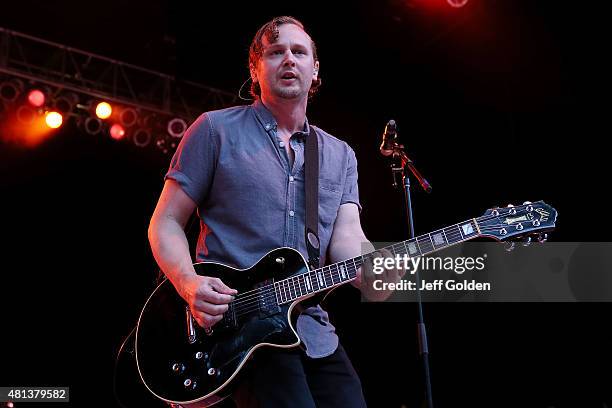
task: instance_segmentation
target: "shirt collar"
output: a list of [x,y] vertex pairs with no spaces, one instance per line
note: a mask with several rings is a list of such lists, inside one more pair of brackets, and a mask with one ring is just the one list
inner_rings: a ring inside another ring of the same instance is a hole
[[[258,119],[266,131],[277,130],[277,122],[272,114],[266,107],[258,97],[252,105],[252,106]],[[309,125],[307,117],[305,119],[304,128],[302,132],[296,132],[299,134],[303,134],[304,138],[308,133]]]

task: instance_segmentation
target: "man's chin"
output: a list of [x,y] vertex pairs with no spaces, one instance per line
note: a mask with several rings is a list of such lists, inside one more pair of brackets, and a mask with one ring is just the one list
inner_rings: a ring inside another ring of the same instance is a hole
[[282,88],[278,88],[275,93],[277,96],[283,99],[297,99],[301,98],[304,94],[304,92],[300,89],[296,87],[284,87]]

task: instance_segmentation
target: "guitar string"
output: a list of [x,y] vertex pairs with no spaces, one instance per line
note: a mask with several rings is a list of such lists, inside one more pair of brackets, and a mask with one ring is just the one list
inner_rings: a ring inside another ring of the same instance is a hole
[[[274,296],[268,296],[276,301],[276,290],[275,285],[282,286],[278,289],[282,290],[281,297],[297,299],[305,294],[310,294],[320,290],[327,289],[342,282],[346,282],[350,279],[345,279],[341,278],[338,264],[334,264],[318,269],[321,272],[324,285],[322,285],[317,281],[319,288],[310,293],[307,283],[299,281],[300,277],[317,272],[311,271],[298,275],[290,277],[271,285],[267,285],[260,288],[256,289],[257,293],[253,294],[247,298],[242,298],[238,301],[234,301],[234,312],[241,312],[247,307],[258,304],[260,299],[266,296],[274,294]],[[398,246],[406,246],[402,243],[398,243],[385,247],[397,252],[392,248]],[[501,226],[481,228],[481,230],[496,229],[500,227]],[[371,258],[375,254],[372,253],[362,256],[362,258]],[[460,238],[459,234],[453,237],[451,233],[451,241],[455,238]],[[426,244],[432,246],[432,250],[435,249],[435,244],[431,243]],[[338,282],[335,282],[333,274],[336,274]],[[333,283],[330,285],[326,284],[329,279]],[[332,271],[334,266],[337,271]],[[452,243],[455,244],[461,242],[459,241]],[[354,268],[354,266],[349,266],[349,268]],[[288,302],[285,301],[280,304]]]
[[[258,301],[256,302],[251,302],[250,304],[244,305],[240,308],[235,309],[234,313],[235,319],[252,313],[256,311],[262,311]],[[292,290],[288,283],[287,290],[291,297],[295,295],[297,297],[291,299],[285,295],[289,299],[279,304],[288,303],[304,296],[302,288],[306,291],[306,295],[310,294],[315,292],[309,293],[306,287],[301,284],[299,281],[298,284],[293,284],[294,288]],[[270,291],[259,296],[274,305],[278,307],[276,294]],[[329,278],[332,280],[332,285],[323,287],[323,289],[328,289],[341,283],[345,283],[352,279],[350,279],[334,282],[330,274]],[[355,267],[351,265],[349,274],[356,271]],[[301,275],[288,278],[286,279],[296,278]],[[298,296],[298,289],[300,293]]]
[[[438,232],[443,232],[448,239],[448,235],[445,230],[455,228],[459,229],[461,225],[470,224],[474,221],[471,219],[466,221],[447,227],[436,230],[428,234],[423,235],[403,242],[408,242],[414,240],[414,242],[425,239]],[[494,215],[482,216],[476,219],[478,223],[479,222],[484,222],[496,218],[498,218],[505,215],[503,213],[498,215]],[[255,289],[236,295],[235,298],[236,300],[241,297],[243,297],[251,292],[258,291]],[[479,228],[482,232],[485,229],[495,229],[500,226],[484,226]],[[455,235],[455,238],[459,236],[455,231],[448,232]],[[513,207],[516,209],[521,209],[521,207]],[[523,205],[525,208],[529,205]],[[510,215],[518,215],[516,214],[507,214]]]
[[[268,285],[247,292],[243,292],[243,296],[234,301],[234,304],[238,305],[248,300],[253,297],[258,297],[265,293],[265,290],[272,290],[274,285],[274,284]],[[333,274],[332,267],[336,268],[335,274],[340,274],[338,265],[348,261],[343,261],[335,264],[326,266],[319,269],[323,274],[323,278],[329,278],[333,281],[332,272]],[[452,241],[459,238],[461,239],[457,242],[449,243],[448,245],[456,244],[465,239],[461,234],[454,233],[452,234],[447,234],[447,239],[450,235]],[[286,281],[286,285],[290,285],[289,279],[296,279],[302,275],[307,275],[304,273],[299,275],[293,276],[274,283],[279,284]],[[405,246],[403,242],[401,243],[396,243],[388,246],[385,248],[390,248],[395,252],[394,247]],[[497,229],[503,225],[485,227],[480,229],[481,231],[485,231],[493,229]],[[427,246],[431,246],[431,250],[438,249],[443,249],[441,248],[436,248],[434,243],[430,242],[426,242]],[[369,258],[374,254],[372,253],[362,256],[362,258],[368,257]],[[431,241],[423,236],[419,241]],[[245,297],[244,295],[250,292],[257,292]],[[313,273],[316,271],[310,271],[306,273]],[[428,253],[432,251],[424,251]],[[421,242],[423,245],[425,242]],[[419,256],[423,256],[421,253]],[[293,285],[295,288],[295,283]]]

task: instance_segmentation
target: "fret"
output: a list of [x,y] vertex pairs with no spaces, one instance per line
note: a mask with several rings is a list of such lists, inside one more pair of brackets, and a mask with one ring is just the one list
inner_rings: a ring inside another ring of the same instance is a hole
[[457,225],[450,227],[447,228],[450,236],[452,237],[451,242],[454,244],[461,242],[462,242],[463,239],[460,230],[459,232],[459,228]]
[[313,291],[310,279],[310,273],[306,273],[304,276],[304,277],[306,288],[307,293]]
[[318,291],[321,289],[319,283],[317,272],[313,271],[309,272],[309,277],[310,275],[312,286],[313,284],[314,291]]
[[400,243],[393,244],[395,245],[393,246],[397,248],[396,252],[401,255],[407,255],[408,253],[407,249],[403,241]]
[[329,266],[332,277],[332,280],[334,285],[341,282],[341,280],[339,276],[338,267],[338,265],[337,264],[333,264]]
[[283,283],[282,281],[278,283],[279,287],[279,293],[281,297],[281,300],[284,304],[287,300],[287,298],[284,290]]
[[445,230],[444,228],[441,230],[447,245],[451,245],[450,244],[448,240],[448,236],[447,238]]
[[439,230],[434,232],[432,238],[432,242],[435,248],[437,249],[446,247],[448,244],[445,237],[442,232],[439,232],[442,230]]
[[330,273],[331,283],[332,281],[332,287],[336,282],[334,280],[333,264],[332,266],[331,264],[328,268]]
[[320,289],[325,287],[325,284],[324,279],[322,275],[322,271],[321,270],[317,270],[317,278],[319,286],[319,290]]
[[450,228],[444,228],[443,231],[448,244],[451,245],[458,241],[454,241],[453,239],[453,237],[452,233],[449,240],[449,234],[453,231],[448,229]]
[[428,238],[422,236],[417,238],[417,242],[420,249],[421,249],[422,255],[425,255],[433,251],[433,248],[430,243]]
[[461,227],[460,229],[459,225],[454,226],[457,228],[459,232],[461,237],[461,241],[465,240],[464,239],[463,233],[461,231]]
[[300,277],[298,276],[294,276],[293,279],[294,279],[294,283],[297,289],[297,297],[303,296],[302,295],[302,285],[300,285]]
[[284,281],[283,279],[283,288],[285,295],[286,300],[290,300],[290,294],[288,284],[285,279]]
[[476,229],[474,225],[472,220],[469,221],[461,224],[460,228],[460,232],[461,232],[464,239],[473,237],[477,235]]
[[346,268],[344,264],[341,264],[339,267],[342,281],[343,280],[347,280],[348,276],[347,278]]
[[408,243],[409,255],[412,256],[418,256],[422,255],[422,251],[421,253],[417,240],[413,238],[413,239],[407,241]]
[[325,281],[326,287],[334,286],[333,285],[333,279],[331,275],[331,270],[328,266],[327,269],[328,269],[330,273],[328,274],[325,270],[325,266],[323,269],[323,274]]
[[289,300],[293,300],[295,297],[294,288],[292,288],[292,283],[290,278],[286,279],[289,295]]
[[[277,289],[277,285],[275,282],[273,285],[274,296],[276,301],[277,306],[278,305],[282,304],[281,303],[279,300],[279,297]],[[234,302],[230,303],[233,304],[233,303]]]
[[435,245],[433,239],[431,235],[431,233],[428,233],[427,235],[429,239],[431,246],[432,249],[435,249]]

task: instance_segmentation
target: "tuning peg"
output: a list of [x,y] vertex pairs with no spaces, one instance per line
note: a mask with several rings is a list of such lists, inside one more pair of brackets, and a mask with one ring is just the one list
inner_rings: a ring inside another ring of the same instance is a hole
[[531,236],[526,236],[522,244],[525,247],[529,246],[531,244],[532,240]]
[[513,204],[509,204],[505,207],[514,207],[514,205]]
[[513,251],[515,247],[515,242],[511,241],[506,243],[505,250],[509,252]]
[[530,201],[526,201],[522,204],[525,205],[532,204],[532,202]]
[[543,233],[538,235],[538,241],[541,243],[546,242],[548,238],[548,234],[547,233]]

